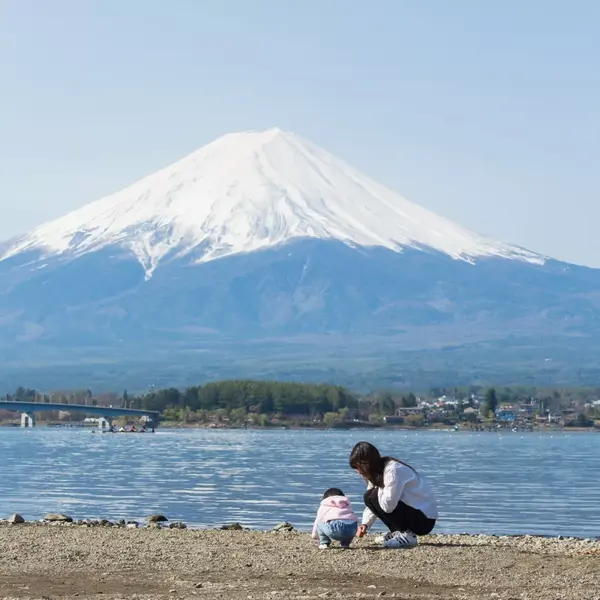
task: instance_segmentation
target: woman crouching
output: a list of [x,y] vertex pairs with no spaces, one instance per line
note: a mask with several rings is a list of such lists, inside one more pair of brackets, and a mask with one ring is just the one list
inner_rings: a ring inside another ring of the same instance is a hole
[[353,449],[350,456],[350,467],[358,472],[368,483],[368,488],[364,496],[365,508],[361,525],[358,529],[357,537],[363,537],[375,522],[379,518],[390,531],[378,540],[387,548],[412,548],[418,545],[417,536],[429,534],[434,528],[438,515],[437,503],[428,482],[411,466],[395,458],[381,456],[377,448],[368,442],[359,442]]

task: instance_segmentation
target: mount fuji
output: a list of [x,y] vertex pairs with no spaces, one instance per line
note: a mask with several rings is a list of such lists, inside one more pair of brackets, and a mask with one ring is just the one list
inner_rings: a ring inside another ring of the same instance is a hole
[[560,347],[600,339],[600,271],[555,261],[530,251],[477,234],[408,201],[317,146],[292,133],[273,129],[228,134],[173,164],[119,191],[0,245],[0,350],[14,365],[30,361],[123,361],[125,357],[152,360],[176,355],[200,368],[253,358],[293,354],[285,369],[297,370],[328,350],[329,356],[357,356],[367,348],[373,360],[406,350],[422,350],[495,342],[542,349],[551,338]]

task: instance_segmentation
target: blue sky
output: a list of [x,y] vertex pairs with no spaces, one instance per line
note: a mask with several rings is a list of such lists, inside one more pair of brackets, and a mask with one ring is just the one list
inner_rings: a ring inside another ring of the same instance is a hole
[[481,0],[381,0],[371,3],[355,0],[115,0],[1,0],[0,5],[0,239],[7,238],[125,186],[227,132],[278,126],[314,141],[407,198],[481,232],[565,260],[600,267],[600,167],[600,3],[595,1],[509,0],[488,3]]

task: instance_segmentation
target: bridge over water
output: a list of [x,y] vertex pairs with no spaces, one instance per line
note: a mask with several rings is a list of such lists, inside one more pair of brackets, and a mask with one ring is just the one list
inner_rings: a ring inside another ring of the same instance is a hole
[[150,427],[156,427],[159,419],[160,413],[156,411],[152,411],[108,406],[96,406],[55,403],[32,402],[12,401],[0,400],[0,410],[17,411],[21,413],[21,427],[35,427],[35,413],[50,411],[59,411],[78,412],[93,416],[97,416],[99,420],[99,425],[102,429],[108,427],[111,419],[120,416],[136,416],[145,420]]

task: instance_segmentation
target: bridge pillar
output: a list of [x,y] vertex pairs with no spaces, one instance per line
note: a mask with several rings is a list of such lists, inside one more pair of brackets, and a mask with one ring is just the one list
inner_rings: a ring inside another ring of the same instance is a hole
[[106,417],[100,417],[98,420],[98,425],[101,430],[107,429],[110,428],[111,424],[110,419]]
[[33,413],[22,413],[21,416],[21,427],[28,428],[36,427],[35,426],[36,421],[35,418],[35,414]]

